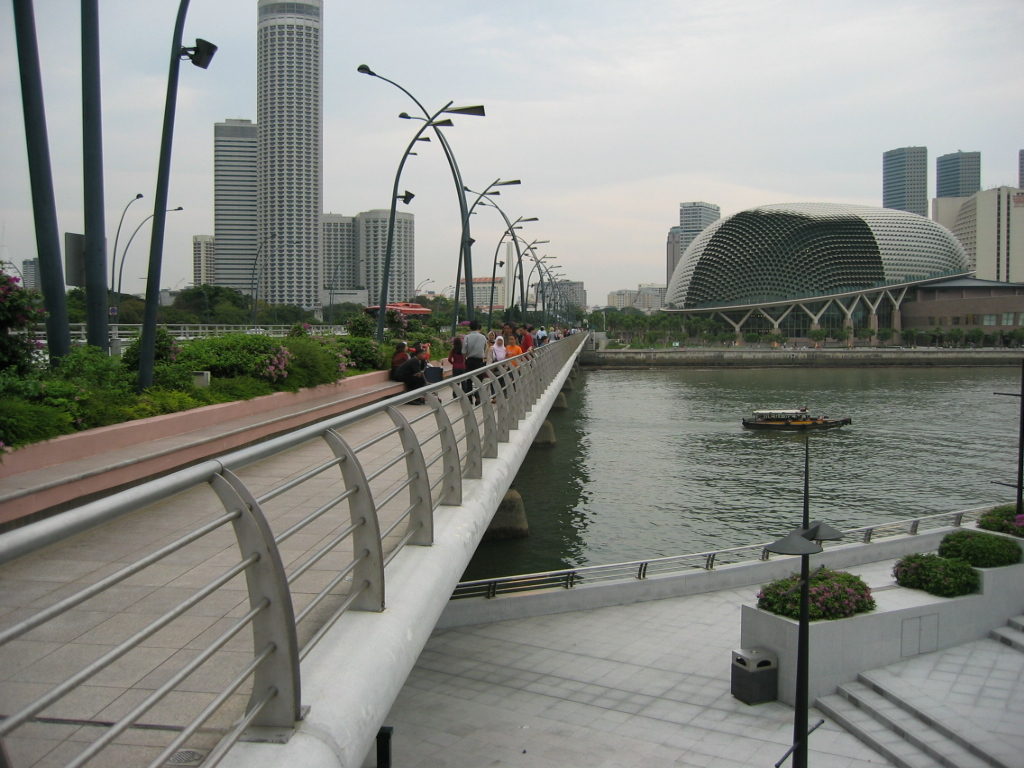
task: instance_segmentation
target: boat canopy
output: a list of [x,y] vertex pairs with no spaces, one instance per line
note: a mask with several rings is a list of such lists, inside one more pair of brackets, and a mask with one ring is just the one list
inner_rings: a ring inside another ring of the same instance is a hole
[[762,419],[769,418],[789,419],[796,418],[808,418],[809,416],[807,409],[774,409],[772,410],[757,410],[753,411],[753,417]]

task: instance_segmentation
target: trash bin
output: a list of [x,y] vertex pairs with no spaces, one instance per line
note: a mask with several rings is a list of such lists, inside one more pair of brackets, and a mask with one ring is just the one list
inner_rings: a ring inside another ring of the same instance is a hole
[[433,384],[442,381],[444,371],[442,367],[438,366],[427,366],[424,370],[424,380],[426,384]]
[[732,651],[731,678],[731,692],[734,697],[749,705],[763,703],[776,700],[778,683],[778,659],[775,653],[762,649],[740,649]]

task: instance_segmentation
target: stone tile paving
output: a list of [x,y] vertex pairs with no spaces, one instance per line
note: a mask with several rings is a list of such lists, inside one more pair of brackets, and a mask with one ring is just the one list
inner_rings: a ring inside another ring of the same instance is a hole
[[[432,766],[519,766],[601,768],[666,765],[738,768],[755,765],[769,766],[783,756],[792,738],[792,708],[776,703],[747,706],[730,695],[730,651],[739,645],[739,606],[752,598],[751,588],[439,631],[430,640],[386,721],[394,730],[392,749],[394,764],[412,768]],[[817,768],[867,768],[891,763],[828,721],[811,736],[810,762]],[[364,766],[376,764],[372,751]],[[811,724],[821,717],[812,710]]]
[[[187,599],[240,560],[232,526],[227,525],[0,648],[0,716],[13,714]],[[171,623],[141,641],[139,646],[43,710],[40,719],[19,728],[3,741],[15,768],[63,765],[106,729],[103,724],[118,720],[181,669],[250,608],[244,577],[240,574]],[[201,487],[83,533],[0,568],[0,630],[110,575],[137,558],[170,543],[224,512],[211,488]],[[90,764],[112,766],[145,764],[156,757],[171,740],[252,658],[252,632],[245,628],[141,719],[147,727],[130,729]],[[345,490],[336,467],[261,505],[273,530],[277,535]],[[245,467],[237,472],[257,497],[286,479],[297,478],[334,455],[322,441],[314,440],[278,456]],[[343,502],[282,543],[282,557],[287,571],[293,573],[351,524]],[[296,612],[301,610],[350,557],[351,545],[346,542],[311,567],[291,585]],[[209,723],[211,730],[196,737],[186,746],[208,750],[245,705],[248,688],[244,686]],[[311,635],[343,599],[350,582],[344,581],[299,626],[300,643]],[[390,419],[382,414],[342,430],[353,447],[392,427]],[[383,471],[371,485],[377,500],[405,477],[404,463]],[[367,450],[373,468],[401,451],[395,436]],[[404,491],[382,509],[382,528],[396,521],[410,502]],[[426,416],[413,425],[419,435],[436,430],[427,408],[401,407],[410,419]],[[429,472],[433,482],[441,471],[440,461]],[[405,529],[400,525],[391,538],[396,540]]]

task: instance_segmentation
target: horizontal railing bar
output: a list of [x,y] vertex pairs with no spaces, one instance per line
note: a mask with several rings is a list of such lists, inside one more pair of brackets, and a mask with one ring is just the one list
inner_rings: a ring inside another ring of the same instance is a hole
[[239,517],[239,512],[233,512],[216,519],[187,535],[169,544],[92,585],[76,593],[31,617],[20,622],[0,633],[0,646],[41,625],[135,574],[229,522]]
[[254,554],[240,562],[174,609],[140,630],[58,685],[19,712],[0,723],[0,737],[17,727],[71,690],[101,671],[137,646],[141,641],[151,636],[220,587],[242,572],[250,565],[258,561],[259,556]]
[[[261,652],[253,657],[231,682],[229,686],[216,697],[185,727],[181,733],[149,767],[158,768],[164,765],[177,748],[198,731],[202,724],[234,694],[237,690],[270,655],[277,650],[273,643],[268,643]],[[257,704],[244,715],[242,727],[235,727],[220,740],[214,750],[209,753],[203,763],[204,768],[215,766],[230,747],[234,745],[246,726],[255,718],[270,699],[277,695],[277,688],[270,688]],[[222,750],[212,761],[211,757],[223,746]]]
[[401,431],[401,428],[397,426],[393,426],[381,434],[380,434],[352,448],[352,452],[357,455],[364,450],[369,448],[377,444],[387,438],[397,434]]
[[402,549],[415,534],[418,530],[417,526],[416,528],[412,528],[401,537],[392,551],[384,558],[383,563],[386,567],[391,561]]
[[[81,765],[101,750],[122,732],[128,728],[143,714],[156,704],[180,682],[188,677],[225,645],[239,632],[261,611],[269,605],[269,600],[265,599],[262,604],[252,609],[224,633],[210,646],[132,709],[99,738],[68,767]],[[191,735],[185,727],[177,738],[186,739]]]
[[402,523],[408,519],[416,505],[413,504],[406,508],[398,518],[392,522],[392,524],[386,529],[381,532],[381,541],[385,539],[399,527]]
[[343,458],[337,457],[312,468],[285,483],[270,490],[257,498],[258,503],[262,504],[267,501],[271,500],[330,469],[339,466]]
[[363,556],[350,562],[349,565],[339,571],[325,587],[318,592],[307,606],[297,615],[295,621],[297,625],[300,622],[318,605],[325,599],[332,589],[344,580],[349,574],[353,572],[360,562],[368,556],[365,553]]
[[355,584],[346,599],[324,624],[315,632],[299,650],[298,655],[300,663],[305,657],[315,646],[358,597],[371,586],[369,581],[364,581],[362,585],[359,589],[355,589]]
[[376,511],[383,509],[386,505],[400,493],[411,485],[418,478],[420,473],[416,472],[409,476],[403,481],[399,483],[383,498],[376,502]]
[[326,544],[314,553],[299,567],[286,575],[286,582],[291,585],[304,574],[314,565],[333,551],[334,547],[350,535],[354,531],[366,522],[364,518],[360,523],[351,523],[347,526]]
[[279,545],[298,532],[316,520],[328,511],[335,507],[343,501],[348,499],[358,491],[357,486],[346,490],[339,495],[333,498],[327,503],[290,527],[274,538],[275,543]]
[[[643,566],[643,573],[650,573],[651,569],[656,569],[660,573],[670,573],[681,568],[704,569],[709,567],[698,563],[702,560],[708,562],[720,561],[731,555],[761,555],[766,545],[762,543],[710,551],[650,559],[591,566],[460,582],[453,593],[453,598],[471,596],[469,591],[480,587],[485,595],[541,588],[563,587],[566,577],[574,574],[577,580],[587,579],[588,583],[619,579],[618,573],[627,574],[629,578],[638,578],[637,574]],[[944,512],[918,518],[887,522],[843,531],[844,539],[860,536],[866,532],[875,533],[886,530],[893,530],[901,533],[916,530],[915,524],[925,523],[940,527],[943,521],[952,520],[955,526],[961,518],[975,516],[988,510],[989,506],[951,512]],[[841,545],[843,541],[822,543],[828,548]],[[749,558],[740,557],[735,563]]]
[[387,462],[381,467],[366,476],[367,481],[370,482],[380,476],[388,470],[409,457],[412,453],[412,450],[405,450],[392,459]]

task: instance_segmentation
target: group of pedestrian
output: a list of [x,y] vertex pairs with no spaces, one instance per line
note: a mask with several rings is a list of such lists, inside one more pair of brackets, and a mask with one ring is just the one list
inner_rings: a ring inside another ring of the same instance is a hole
[[[553,328],[550,333],[542,326],[536,331],[532,325],[514,326],[506,322],[500,330],[491,330],[485,336],[481,331],[479,320],[474,320],[470,322],[470,331],[464,336],[457,336],[453,339],[451,351],[447,359],[451,367],[452,377],[483,368],[490,364],[507,360],[513,367],[518,366],[517,357],[562,336],[561,332]],[[403,341],[398,341],[392,357],[390,379],[404,383],[407,392],[422,387],[426,382],[425,371],[429,364],[430,356],[430,344],[425,342],[409,345]],[[475,404],[481,403],[479,389],[474,392],[471,378],[461,383],[463,392],[472,393]],[[423,398],[418,398],[410,404],[423,404]],[[505,388],[505,379],[499,379],[500,387]],[[482,381],[488,378],[486,374],[478,377]]]

